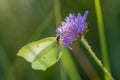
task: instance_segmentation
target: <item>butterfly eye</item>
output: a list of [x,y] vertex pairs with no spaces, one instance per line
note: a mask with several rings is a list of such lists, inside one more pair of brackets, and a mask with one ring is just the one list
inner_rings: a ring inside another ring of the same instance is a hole
[[57,42],[58,45],[59,43],[60,38],[59,34],[56,38]]

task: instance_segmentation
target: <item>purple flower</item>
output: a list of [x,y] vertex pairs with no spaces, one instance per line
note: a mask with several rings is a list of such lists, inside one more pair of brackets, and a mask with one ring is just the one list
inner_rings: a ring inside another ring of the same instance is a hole
[[80,37],[83,33],[87,26],[86,20],[88,13],[88,12],[87,10],[83,16],[82,17],[80,13],[79,12],[77,16],[74,16],[74,14],[70,13],[68,17],[67,16],[64,22],[63,21],[61,26],[62,27],[60,27],[56,29],[57,35],[58,36],[60,37],[60,42],[65,46],[69,46],[70,45]]

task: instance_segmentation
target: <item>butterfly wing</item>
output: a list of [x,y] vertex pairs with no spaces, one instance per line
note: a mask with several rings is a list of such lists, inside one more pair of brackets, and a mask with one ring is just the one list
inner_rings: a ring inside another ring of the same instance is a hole
[[58,45],[56,40],[57,39],[53,37],[49,37],[38,41],[32,42],[26,45],[22,48],[20,50],[17,54],[17,55],[22,57],[29,62],[32,63],[32,68],[38,70],[46,70],[46,69],[54,64],[60,59],[61,55],[60,53],[61,47],[58,47]]

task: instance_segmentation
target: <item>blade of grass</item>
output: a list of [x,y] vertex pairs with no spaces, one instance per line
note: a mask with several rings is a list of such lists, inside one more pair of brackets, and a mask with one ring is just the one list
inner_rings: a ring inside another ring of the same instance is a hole
[[[65,69],[63,68],[63,65],[62,62],[60,62],[60,75],[61,77],[60,77],[60,80],[67,80],[67,75]],[[63,69],[64,69],[64,70]]]
[[39,36],[42,35],[43,32],[47,27],[50,23],[52,21],[53,17],[54,10],[53,9],[49,12],[51,13],[47,13],[49,14],[44,18],[43,22],[41,22],[40,26],[38,28],[35,32],[31,37],[29,41],[34,40],[40,39],[39,38]]
[[[80,74],[78,72],[72,59],[71,55],[70,54],[66,54],[66,55],[62,56],[62,58],[61,61],[62,63],[61,64],[63,64],[64,68],[66,70],[66,72],[70,78],[70,80],[74,80],[75,79],[75,80],[81,80]],[[61,23],[61,10],[60,10],[60,0],[54,0],[55,20],[56,21],[56,27],[60,26],[60,23]],[[66,77],[61,75],[61,77],[64,77],[60,79],[67,79],[65,78]],[[62,70],[61,68],[60,70]],[[61,73],[62,75],[63,73]],[[68,62],[69,62],[69,65]],[[62,72],[62,71],[61,71]]]
[[66,49],[65,49],[61,52],[63,52],[63,56],[61,58],[61,63],[66,71],[70,79],[71,80],[81,80],[80,74],[78,72],[75,65],[73,60],[70,54],[70,52]]
[[6,79],[7,80],[15,80],[15,74],[14,74],[11,66],[7,56],[3,48],[0,46],[0,64],[2,67],[3,68]]
[[[109,71],[110,71],[110,67],[109,62],[107,49],[105,35],[104,30],[104,26],[103,22],[102,13],[101,9],[100,0],[94,0],[96,12],[98,25],[99,36],[101,49],[103,61],[103,63],[108,70]],[[104,74],[105,80],[106,80],[110,79],[105,75]]]
[[54,9],[55,15],[56,27],[60,26],[61,20],[61,15],[60,4],[60,0],[54,0]]

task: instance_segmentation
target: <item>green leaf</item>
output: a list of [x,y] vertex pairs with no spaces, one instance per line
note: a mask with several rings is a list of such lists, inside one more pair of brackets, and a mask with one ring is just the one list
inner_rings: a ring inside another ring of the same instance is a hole
[[42,70],[44,71],[48,68],[54,64],[58,61],[59,61],[60,58],[62,54],[60,52],[61,48],[62,47],[58,46],[56,39],[53,37],[49,37],[38,41],[33,42],[26,45],[22,48],[20,50],[17,55],[21,56],[22,57],[29,62],[32,63],[32,68],[36,70]]

